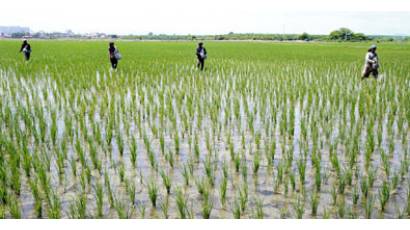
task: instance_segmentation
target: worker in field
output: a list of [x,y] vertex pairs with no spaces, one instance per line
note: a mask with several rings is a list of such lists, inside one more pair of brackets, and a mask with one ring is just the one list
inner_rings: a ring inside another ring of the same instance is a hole
[[31,47],[27,40],[24,40],[21,46],[20,53],[23,52],[25,60],[28,61],[29,61],[30,57],[30,55],[32,51]]
[[365,57],[365,63],[362,75],[362,79],[367,78],[371,75],[375,78],[379,77],[378,76],[379,63],[379,59],[377,53],[376,54],[377,47],[376,45],[372,45],[368,50],[368,51]]
[[197,67],[202,71],[204,68],[205,59],[207,58],[207,52],[201,41],[198,45],[196,52],[197,57],[198,61]]
[[121,58],[121,53],[120,55],[119,51],[114,44],[114,42],[110,42],[109,45],[109,56],[111,64],[112,69],[115,70],[117,69],[118,63],[118,62]]

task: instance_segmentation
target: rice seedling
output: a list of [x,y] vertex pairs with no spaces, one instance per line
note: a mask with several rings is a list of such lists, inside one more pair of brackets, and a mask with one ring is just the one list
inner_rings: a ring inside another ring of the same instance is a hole
[[83,168],[86,164],[86,158],[83,147],[81,142],[78,138],[78,136],[75,144],[75,148],[77,156],[77,157],[80,161],[82,167],[83,165]]
[[125,205],[119,200],[115,198],[114,201],[115,199],[114,203],[114,207],[118,216],[118,218],[123,219],[127,219],[129,218],[129,214],[127,210],[126,209]]
[[124,182],[125,178],[125,166],[123,162],[120,162],[119,165],[118,170],[118,174],[121,182]]
[[199,162],[200,158],[200,149],[198,137],[195,133],[194,138],[194,154],[196,162]]
[[[22,160],[22,166],[25,172],[26,177],[30,177],[31,173],[31,167],[32,161],[31,157],[32,158],[28,151],[27,147],[27,143],[24,143],[22,147],[23,148],[22,155],[23,155]],[[61,170],[60,166],[59,169]]]
[[408,173],[410,164],[409,159],[408,161],[407,157],[403,157],[402,161],[401,159],[400,168],[400,179],[403,181],[405,177],[405,174]]
[[279,213],[280,211],[280,218],[283,219],[287,218],[289,215],[289,211],[288,204],[286,203],[280,208]]
[[335,206],[337,202],[337,190],[336,185],[333,185],[330,192],[331,193],[332,205],[333,205]]
[[153,207],[156,207],[158,194],[158,189],[156,184],[154,180],[155,179],[151,179],[151,180],[148,184],[148,195],[150,200]]
[[297,165],[299,176],[299,181],[302,187],[305,183],[306,171],[306,161],[304,159],[300,159],[297,161]]
[[86,191],[87,189],[88,184],[87,181],[87,177],[86,172],[84,169],[81,173],[80,177],[80,181],[81,189],[82,191]]
[[141,204],[138,206],[141,217],[141,218],[145,218],[146,214],[146,208],[145,204]]
[[315,169],[314,179],[315,187],[316,191],[320,192],[321,191],[322,179],[321,173],[320,170],[320,165],[318,169]]
[[64,154],[60,151],[57,151],[57,160],[56,160],[57,162],[59,178],[60,183],[62,183],[63,177],[65,173],[65,158]]
[[[409,153],[407,68],[408,44],[383,43],[383,76],[383,81],[361,81],[351,77],[360,72],[352,63],[361,55],[364,43],[338,44],[272,44],[241,42],[233,44],[209,41],[209,47],[218,51],[218,61],[210,60],[211,66],[203,77],[189,65],[190,53],[187,42],[154,44],[126,43],[119,41],[129,55],[139,53],[133,62],[124,62],[118,72],[108,72],[101,64],[101,57],[96,48],[104,46],[101,41],[81,42],[75,41],[34,41],[38,50],[44,54],[28,65],[21,65],[12,52],[17,45],[16,41],[2,40],[0,46],[0,120],[0,217],[10,218],[11,200],[15,215],[24,218],[67,217],[130,218],[136,212],[144,218],[157,218],[154,207],[151,212],[145,212],[146,204],[138,202],[138,190],[146,192],[149,200],[150,179],[160,179],[167,193],[162,201],[158,201],[162,195],[155,180],[156,199],[164,219],[174,214],[181,218],[206,217],[220,217],[214,206],[215,199],[236,218],[276,218],[276,208],[281,218],[303,216],[301,207],[307,197],[311,216],[352,218],[361,217],[373,217],[375,205],[385,210],[379,214],[384,218],[401,217],[407,213],[406,200],[393,198],[404,197],[410,162]],[[273,196],[276,204],[263,206],[258,199],[249,199],[262,192],[269,201]],[[198,202],[186,196],[195,190],[199,192]],[[83,195],[96,198],[92,205],[81,200]],[[213,197],[214,185],[218,185],[218,197]],[[243,49],[250,58],[245,66]],[[105,201],[113,209],[109,212],[104,209]],[[67,200],[70,194],[77,194],[73,201]],[[173,184],[184,185],[177,192]],[[316,57],[327,57],[325,64]],[[338,53],[338,58],[332,58],[331,53]],[[156,49],[167,50],[159,55]],[[182,55],[172,55],[176,49]],[[248,191],[249,182],[255,187]],[[326,207],[328,197],[332,206]],[[254,177],[248,179],[250,169]],[[141,137],[143,146],[138,145]],[[100,181],[104,173],[104,183]],[[177,205],[169,205],[175,200]],[[43,59],[51,56],[55,59]]]
[[111,119],[108,120],[108,125],[106,127],[106,132],[105,130],[106,135],[105,138],[106,146],[108,147],[109,151],[111,150],[112,146],[113,133],[114,125],[114,121]]
[[97,182],[94,189],[95,194],[96,206],[97,214],[95,215],[99,218],[102,218],[104,215],[103,211],[104,199],[104,194],[103,187],[101,183]]
[[177,131],[174,136],[174,142],[175,152],[178,156],[180,153],[180,143],[178,131]]
[[229,174],[229,167],[226,161],[224,159],[222,166],[223,178],[228,178]]
[[77,167],[76,160],[72,157],[70,160],[71,171],[74,178],[75,177],[77,176]]
[[293,206],[294,210],[296,214],[296,218],[301,219],[302,219],[305,211],[305,205],[303,199],[302,201],[302,197],[299,196],[296,200],[296,201]]
[[314,192],[311,196],[310,202],[311,204],[311,214],[312,216],[316,216],[317,214],[317,212],[320,200],[320,195],[316,192]]
[[341,174],[340,176],[339,174],[338,183],[338,193],[343,195],[345,193],[346,181],[346,176],[345,174]]
[[98,170],[100,173],[102,165],[101,161],[97,152],[97,149],[93,141],[90,141],[89,146],[89,153],[94,169]]
[[42,200],[38,186],[38,181],[34,179],[33,179],[29,181],[29,183],[33,198],[34,198],[34,208],[35,214],[37,218],[41,218],[43,213],[42,204]]
[[158,165],[157,164],[157,163],[154,152],[150,149],[152,148],[148,148],[147,151],[148,157],[150,164],[151,168],[155,170],[156,170]]
[[206,199],[209,195],[209,184],[207,179],[205,178],[201,178],[197,180],[196,179],[195,185],[196,183],[197,190],[200,196],[203,198],[205,197]]
[[240,169],[241,163],[241,158],[240,154],[236,154],[234,158],[235,171],[238,173]]
[[165,143],[164,132],[161,132],[160,139],[160,146],[161,154],[164,155],[165,153]]
[[330,211],[329,213],[328,209],[325,208],[323,211],[323,216],[322,214],[323,219],[329,219],[330,217]]
[[346,211],[346,207],[344,206],[346,206],[345,197],[343,196],[341,196],[339,200],[337,205],[337,209],[338,217],[343,219],[345,216]]
[[399,182],[400,178],[398,173],[394,173],[393,177],[392,175],[391,184],[391,190],[396,190],[399,184]]
[[134,182],[129,182],[131,181],[126,180],[125,187],[126,185],[126,191],[128,195],[130,204],[133,205],[134,205],[136,194],[136,187]]
[[285,177],[285,181],[283,185],[284,193],[285,197],[287,197],[289,192],[289,185],[288,180],[289,182],[288,178],[290,177]]
[[258,173],[260,166],[260,154],[257,150],[257,152],[255,152],[253,162],[253,173],[256,175]]
[[330,160],[333,170],[337,173],[335,174],[340,175],[341,166],[340,165],[339,160],[336,153],[332,153],[331,151],[330,156]]
[[234,203],[232,211],[233,215],[235,219],[240,219],[242,214],[241,207],[239,201],[235,200]]
[[21,212],[22,212],[21,208],[21,204],[17,197],[14,195],[9,195],[7,204],[8,202],[9,212],[10,214],[13,219],[20,219],[21,217]]
[[367,219],[371,219],[372,218],[372,214],[374,206],[374,201],[372,195],[368,195],[364,205],[365,207],[365,216]]
[[160,205],[161,211],[163,215],[164,218],[167,219],[169,218],[169,197],[167,196],[161,203]]
[[49,193],[51,190],[50,179],[47,173],[42,164],[40,164],[37,170],[37,176],[39,179],[40,184],[42,189],[45,194],[46,197],[49,197],[50,194]]
[[167,162],[168,162],[170,167],[173,168],[174,168],[175,164],[174,154],[170,151],[170,153],[169,151],[166,155],[165,153],[165,158]]
[[187,208],[187,217],[190,219],[194,219],[195,217],[195,213],[193,205],[193,202],[189,203],[191,204],[189,208]]
[[265,215],[263,209],[263,204],[262,200],[258,199],[256,199],[255,206],[255,218],[259,219],[263,219]]
[[351,169],[346,169],[344,173],[343,180],[344,178],[345,187],[346,185],[348,186],[352,186],[353,178],[353,174]]
[[368,169],[368,182],[369,188],[373,188],[375,180],[376,180],[376,169],[374,170]]
[[51,192],[50,197],[49,197],[47,202],[48,204],[48,208],[47,212],[48,218],[53,219],[57,219],[61,218],[61,202],[58,196],[55,192]]
[[239,193],[239,199],[241,211],[242,213],[246,210],[248,202],[248,187],[246,183],[244,183],[238,193]]
[[187,165],[185,164],[183,165],[182,174],[184,181],[185,186],[189,186],[190,178],[190,171]]
[[2,154],[0,154],[0,204],[5,204],[7,199],[8,194],[7,189],[7,183],[8,185],[7,179],[8,181],[7,176],[6,167],[4,167],[4,159]]
[[247,181],[248,172],[248,168],[247,163],[245,157],[243,157],[243,161],[241,163],[241,173],[243,181]]
[[384,171],[386,178],[389,178],[390,176],[390,164],[391,166],[390,162],[389,157],[384,151],[385,150],[381,150],[381,159]]
[[357,184],[355,184],[353,188],[352,195],[352,201],[353,205],[357,205],[360,197],[359,189]]
[[168,174],[163,170],[161,170],[160,173],[164,186],[167,192],[167,194],[170,194],[171,186],[171,180]]
[[215,179],[213,163],[211,157],[211,155],[207,155],[206,160],[205,158],[204,165],[205,175],[206,175],[211,186],[214,186]]
[[[207,133],[209,134],[205,134],[205,142],[206,148],[209,154],[213,152],[212,141],[212,137],[211,139],[212,134],[211,133],[212,131],[211,130]],[[216,114],[214,111],[213,113],[210,114],[215,117],[215,113]],[[212,119],[215,120],[217,119]]]
[[348,208],[346,212],[348,217],[346,218],[353,219],[358,219],[359,217],[359,215],[356,210],[350,207],[351,208]]
[[213,202],[211,197],[209,196],[202,200],[202,204],[201,213],[203,218],[205,219],[209,219],[213,208]]
[[223,178],[220,184],[219,189],[219,194],[221,205],[224,207],[226,203],[226,199],[227,187],[228,180],[227,177],[223,177]]
[[21,192],[21,178],[19,170],[20,169],[19,162],[20,161],[19,157],[12,157],[11,162],[11,169],[10,167],[11,175],[10,186],[13,191],[19,196]]
[[86,218],[87,202],[87,198],[85,194],[81,194],[76,198],[75,198],[73,202],[70,206],[70,216],[71,218],[80,219],[84,219]]
[[111,183],[107,172],[105,170],[104,178],[104,182],[107,193],[108,200],[110,204],[110,207],[113,208],[114,208],[115,202],[111,186]]
[[180,218],[182,219],[186,219],[187,217],[187,201],[184,193],[183,193],[181,188],[177,188],[176,191],[176,200],[177,208],[179,215]]
[[0,207],[0,219],[5,219],[6,215],[6,210],[3,204],[1,204]]
[[385,209],[385,207],[390,197],[390,186],[388,182],[384,181],[381,188],[379,190],[379,198],[381,210],[383,212]]
[[361,182],[361,189],[362,195],[364,198],[368,198],[367,197],[369,193],[369,189],[368,180],[366,180],[362,179]]
[[295,191],[296,189],[296,181],[294,173],[290,172],[289,173],[289,180],[291,185],[292,191]]

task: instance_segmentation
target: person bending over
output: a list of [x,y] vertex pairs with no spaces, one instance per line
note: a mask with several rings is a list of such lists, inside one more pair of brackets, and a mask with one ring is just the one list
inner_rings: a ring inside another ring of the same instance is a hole
[[371,75],[375,78],[377,79],[378,77],[379,71],[378,73],[379,65],[379,59],[377,54],[376,51],[377,48],[376,45],[372,45],[368,50],[368,51],[365,57],[365,62],[363,71],[362,75],[362,79],[367,78]]

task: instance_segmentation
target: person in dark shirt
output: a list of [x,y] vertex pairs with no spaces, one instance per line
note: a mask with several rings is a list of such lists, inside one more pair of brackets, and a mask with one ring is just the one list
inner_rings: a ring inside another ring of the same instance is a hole
[[196,53],[198,61],[197,67],[198,67],[202,72],[204,68],[204,64],[206,57],[207,59],[207,52],[201,41],[198,45],[197,50],[196,48]]
[[118,64],[118,58],[119,60],[118,56],[119,54],[117,49],[114,44],[114,42],[110,42],[109,45],[109,56],[112,68],[113,69],[115,70],[117,68]]
[[23,52],[24,56],[26,61],[29,61],[31,52],[32,51],[31,48],[30,44],[26,41],[28,40],[24,40],[20,50],[20,52]]

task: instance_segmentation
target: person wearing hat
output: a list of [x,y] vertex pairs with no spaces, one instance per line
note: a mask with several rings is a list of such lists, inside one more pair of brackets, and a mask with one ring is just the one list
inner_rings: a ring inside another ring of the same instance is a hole
[[21,46],[20,53],[23,52],[24,56],[26,61],[29,61],[31,52],[31,50],[32,52],[31,47],[27,40],[24,40],[22,45]]
[[196,53],[198,61],[197,67],[198,67],[202,72],[204,68],[204,64],[206,57],[207,59],[207,52],[201,41],[198,45],[197,50],[196,48]]
[[118,60],[122,59],[121,58],[121,56],[118,50],[114,44],[114,42],[110,42],[109,45],[109,50],[108,48],[110,61],[111,62],[111,66],[113,70],[117,70],[116,69],[118,65]]
[[377,47],[376,45],[372,45],[368,50],[368,51],[365,57],[365,63],[362,76],[362,79],[367,78],[371,75],[370,74],[375,78],[379,77],[378,76],[379,61],[378,56],[376,52]]

